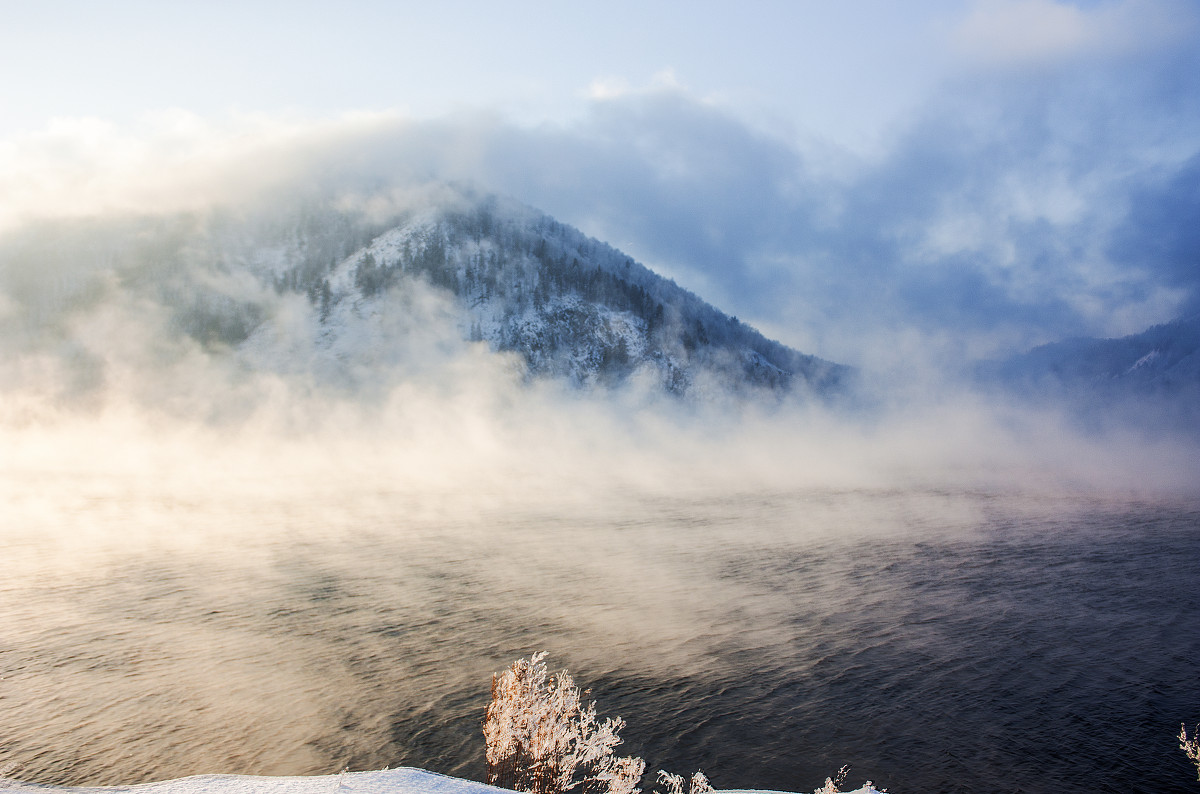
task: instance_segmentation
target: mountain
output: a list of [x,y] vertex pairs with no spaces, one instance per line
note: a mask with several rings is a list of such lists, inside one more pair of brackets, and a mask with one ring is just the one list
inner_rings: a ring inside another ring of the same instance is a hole
[[[452,322],[460,340],[519,356],[527,378],[557,378],[578,386],[614,387],[636,380],[675,395],[699,397],[716,390],[779,396],[791,392],[830,398],[845,388],[852,370],[774,342],[613,248],[514,200],[444,188],[436,197],[396,211],[328,201],[303,203],[284,211],[245,213],[223,211],[175,217],[60,223],[26,231],[0,242],[0,255],[6,263],[0,283],[10,309],[0,317],[17,336],[61,346],[71,317],[108,305],[142,303],[141,314],[160,315],[166,332],[187,337],[207,350],[233,353],[247,366],[293,371],[312,355],[367,370],[390,348],[404,343],[395,328],[421,334],[421,322]],[[301,320],[291,319],[282,342],[280,316],[302,298],[310,308]],[[107,356],[89,340],[75,340],[81,362]]]
[[1044,345],[1007,359],[983,363],[976,372],[981,383],[1030,399],[1064,404],[1088,424],[1104,424],[1118,421],[1144,426],[1163,422],[1193,433],[1200,415],[1200,315],[1192,315],[1121,338],[1077,338]]

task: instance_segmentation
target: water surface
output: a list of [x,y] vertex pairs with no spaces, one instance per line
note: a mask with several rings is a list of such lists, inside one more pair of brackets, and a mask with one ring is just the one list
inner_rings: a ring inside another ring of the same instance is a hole
[[586,500],[469,500],[349,483],[312,492],[245,485],[213,499],[194,492],[46,471],[2,486],[9,520],[0,532],[0,764],[14,764],[13,777],[49,783],[118,784],[213,772],[293,775],[409,765],[482,780],[481,722],[492,672],[537,649],[549,650],[551,666],[569,668],[606,714],[625,717],[625,751],[646,757],[649,770],[705,771],[717,786],[811,791],[844,763],[855,786],[868,777],[893,791],[1185,791],[1195,774],[1173,740],[1180,723],[1200,721],[1200,509],[1196,505],[962,490],[798,489],[679,498],[623,492]]

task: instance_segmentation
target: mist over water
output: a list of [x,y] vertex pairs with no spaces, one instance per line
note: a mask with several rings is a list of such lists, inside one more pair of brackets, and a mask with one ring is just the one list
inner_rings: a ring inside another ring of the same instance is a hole
[[3,479],[5,577],[0,584],[3,759],[20,779],[60,783],[129,783],[199,773],[307,774],[408,765],[482,779],[481,720],[491,673],[539,648],[571,670],[607,713],[626,717],[626,751],[645,755],[651,768],[704,769],[718,786],[810,790],[843,763],[893,790],[1054,790],[1087,779],[1099,790],[1175,787],[1189,773],[1170,737],[1200,706],[1193,667],[1200,650],[1200,505],[1174,499],[1146,501],[1018,491],[828,486],[679,493],[604,484],[590,491],[547,488],[412,490],[390,472],[292,464],[283,474],[205,471],[217,459],[183,475],[161,450],[148,470],[106,476],[97,460],[38,467],[10,458]]
[[[483,778],[481,722],[491,673],[538,649],[592,690],[602,712],[626,718],[626,751],[645,756],[650,769],[705,770],[717,786],[810,790],[844,763],[894,791],[1017,790],[1171,788],[1190,774],[1171,737],[1200,711],[1193,660],[1200,657],[1199,459],[1193,442],[1165,437],[1080,433],[1055,413],[992,401],[948,380],[877,381],[869,412],[796,399],[765,405],[713,391],[707,401],[676,401],[635,381],[621,389],[574,390],[524,377],[519,360],[465,340],[449,298],[416,282],[341,343],[326,344],[312,302],[225,267],[272,238],[285,251],[293,229],[204,214],[100,223],[5,240],[0,304],[0,761],[19,779],[51,783],[121,784],[200,773],[308,774],[403,765]],[[416,197],[392,194],[366,215],[386,217]],[[198,334],[196,324],[215,316],[231,322]]]

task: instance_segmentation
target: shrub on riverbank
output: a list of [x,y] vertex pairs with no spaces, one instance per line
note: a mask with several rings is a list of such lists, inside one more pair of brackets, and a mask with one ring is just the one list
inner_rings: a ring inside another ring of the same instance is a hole
[[580,692],[565,669],[550,677],[544,663],[545,651],[514,662],[508,670],[493,676],[492,695],[484,723],[488,784],[534,794],[563,794],[569,790],[587,794],[635,794],[646,764],[641,758],[615,756],[612,749],[622,741],[618,735],[625,722],[618,717],[598,721],[594,702],[585,706],[580,699]]

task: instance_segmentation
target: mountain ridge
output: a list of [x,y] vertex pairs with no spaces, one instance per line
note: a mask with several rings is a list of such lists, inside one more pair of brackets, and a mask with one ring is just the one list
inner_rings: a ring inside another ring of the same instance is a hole
[[1030,402],[1063,405],[1081,422],[1090,427],[1122,426],[1149,429],[1169,429],[1190,435],[1200,435],[1200,332],[1200,313],[1149,327],[1144,331],[1116,338],[1079,337],[1046,344],[1004,359],[982,362],[974,370],[976,381],[988,389],[1000,389]]
[[1086,386],[1112,385],[1168,392],[1200,385],[1200,313],[1152,326],[1141,332],[1113,338],[1078,337],[1045,344],[1003,360],[983,362],[979,373],[988,378],[997,378],[1012,384],[1032,386],[1054,384],[1067,388]]
[[389,292],[416,278],[453,294],[465,310],[462,325],[464,338],[521,355],[532,376],[562,377],[576,385],[621,383],[636,373],[654,372],[664,390],[682,395],[708,376],[735,390],[804,391],[825,396],[845,386],[851,369],[796,351],[766,337],[616,249],[530,207],[491,194],[456,206],[426,208],[404,219],[322,273],[295,266],[271,274],[278,291],[304,291],[325,324],[337,313],[369,311],[386,302]]
[[[855,371],[775,342],[609,245],[516,200],[453,186],[393,206],[368,199],[300,199],[254,208],[220,208],[201,213],[66,221],[33,226],[0,238],[0,293],[5,299],[0,324],[10,350],[53,357],[70,373],[68,390],[100,388],[117,357],[139,372],[158,366],[169,347],[180,357],[196,346],[208,356],[236,359],[244,369],[302,376],[315,387],[332,386],[348,394],[371,386],[372,373],[397,377],[407,361],[439,354],[432,348],[419,351],[402,337],[423,335],[449,357],[463,344],[483,344],[489,351],[515,355],[527,379],[556,379],[585,388],[637,384],[691,399],[723,391],[777,400],[788,394],[827,400],[845,391]],[[114,338],[78,330],[100,315],[120,331]],[[343,388],[333,382],[349,372]]]

